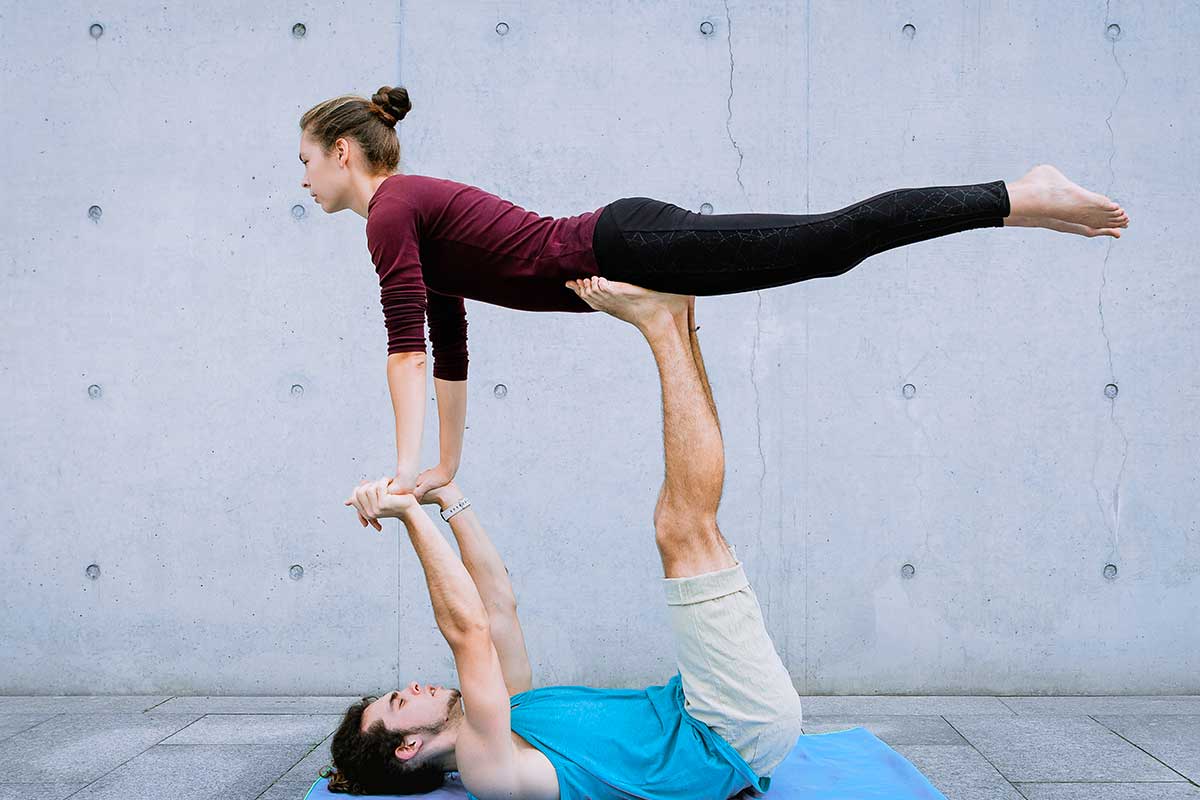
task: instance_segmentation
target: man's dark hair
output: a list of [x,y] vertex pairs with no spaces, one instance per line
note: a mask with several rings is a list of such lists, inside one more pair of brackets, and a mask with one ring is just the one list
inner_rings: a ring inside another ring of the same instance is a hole
[[417,794],[430,792],[444,784],[445,774],[437,763],[427,763],[421,753],[406,762],[397,758],[393,751],[403,743],[404,736],[416,733],[435,734],[441,730],[442,726],[394,731],[386,729],[383,720],[377,720],[365,732],[360,729],[365,707],[379,698],[375,696],[366,696],[349,707],[332,740],[331,747],[333,767],[322,771],[322,776],[329,778],[329,792],[358,795],[371,794]]

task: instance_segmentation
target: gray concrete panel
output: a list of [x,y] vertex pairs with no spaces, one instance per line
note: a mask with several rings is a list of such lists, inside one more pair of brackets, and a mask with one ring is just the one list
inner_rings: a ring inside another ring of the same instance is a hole
[[[419,562],[395,523],[364,531],[341,502],[359,480],[388,472],[395,458],[378,287],[357,214],[324,215],[300,186],[298,116],[315,102],[404,84],[415,108],[401,124],[402,171],[463,180],[546,216],[572,216],[625,196],[645,195],[713,213],[831,211],[893,188],[1016,179],[1040,162],[1123,204],[1133,220],[1119,241],[1017,227],[973,230],[880,253],[841,277],[697,302],[701,338],[728,454],[720,527],[744,560],[771,634],[802,695],[1200,694],[1200,545],[1196,479],[1200,446],[1200,276],[1190,239],[1195,196],[1200,7],[1193,3],[828,4],[771,0],[649,4],[365,2],[296,7],[274,1],[252,5],[3,4],[0,31],[1,138],[17,144],[0,163],[0,542],[1,693],[12,695],[351,696],[389,690],[409,679],[457,685],[452,657],[435,626]],[[471,357],[466,448],[458,478],[509,564],[537,685],[643,686],[666,682],[676,669],[650,520],[662,470],[659,389],[649,350],[634,329],[604,315],[527,314],[468,300]],[[432,384],[422,463],[438,457]],[[289,713],[339,714],[346,704],[295,703]],[[0,713],[61,713],[24,699]],[[867,704],[822,713],[893,713]]]

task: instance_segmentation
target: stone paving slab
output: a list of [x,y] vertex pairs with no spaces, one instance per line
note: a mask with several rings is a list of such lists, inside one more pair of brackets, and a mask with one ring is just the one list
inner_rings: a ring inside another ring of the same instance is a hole
[[199,744],[274,744],[297,743],[317,744],[324,740],[341,722],[341,715],[261,714],[257,715],[235,714],[209,714],[162,741],[162,745]]
[[1056,696],[1052,697],[1004,697],[998,698],[1006,706],[1019,715],[1049,716],[1059,715],[1075,716],[1089,715],[1200,715],[1200,696],[1126,696],[1068,697]]
[[168,699],[170,695],[74,696],[52,696],[0,695],[0,713],[9,714],[23,713],[52,715],[62,713],[80,714],[85,713],[125,713],[140,712],[151,708]]
[[103,775],[195,721],[196,715],[165,714],[153,716],[140,713],[126,714],[92,714],[82,717],[60,715],[43,722],[27,732],[0,741],[0,764],[7,769],[20,764],[21,774],[36,776],[45,782],[86,783]]
[[[80,783],[48,783],[31,784],[5,783],[0,785],[0,800],[64,800],[86,784]],[[299,800],[303,797],[302,793],[298,798],[292,800]]]
[[52,718],[54,714],[45,713],[33,714],[16,714],[0,713],[0,740],[25,731],[48,719]]
[[922,715],[867,715],[847,717],[804,715],[802,730],[804,734],[819,734],[846,730],[856,727],[863,727],[893,748],[898,744],[932,744],[967,745],[966,741],[942,716]]
[[279,778],[279,782],[310,784],[319,777],[319,773],[322,768],[331,764],[332,758],[330,749],[332,738],[332,733],[285,774]]
[[950,800],[1022,800],[1020,793],[982,756],[973,747],[960,745],[901,745],[893,748],[912,763],[930,782]]
[[1119,716],[1094,716],[1098,722],[1146,751],[1194,783],[1200,784],[1200,716],[1123,715]]
[[946,720],[1007,779],[1013,782],[1107,782],[1182,781],[1182,777],[1091,718],[1057,716],[1042,718],[1025,716],[1003,717],[994,716],[948,715]]
[[1015,714],[996,697],[974,696],[812,696],[802,698],[802,711],[805,718],[809,716],[910,715],[983,714],[993,714],[1011,716]]
[[71,800],[249,800],[254,800],[303,755],[308,746],[301,744],[279,745],[182,745],[153,747],[108,773],[73,796]]
[[333,714],[342,715],[350,705],[362,699],[360,695],[354,697],[328,696],[181,696],[173,697],[153,709],[150,713],[193,713],[197,715],[225,713],[223,714]]
[[[1018,783],[1018,787],[1028,800],[1200,800],[1200,787],[1183,783]],[[304,797],[302,792],[291,800],[299,800]]]
[[260,796],[257,800],[302,800],[311,786],[313,782],[306,782],[293,784],[285,783],[280,783],[273,786],[266,792]]

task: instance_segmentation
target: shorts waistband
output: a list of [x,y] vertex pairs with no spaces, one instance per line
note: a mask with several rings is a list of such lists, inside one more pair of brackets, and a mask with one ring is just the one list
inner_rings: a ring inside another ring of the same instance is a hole
[[714,599],[740,590],[748,586],[749,582],[741,562],[737,560],[736,553],[731,545],[730,550],[736,563],[731,567],[698,575],[682,578],[662,578],[663,585],[668,605],[687,605]]

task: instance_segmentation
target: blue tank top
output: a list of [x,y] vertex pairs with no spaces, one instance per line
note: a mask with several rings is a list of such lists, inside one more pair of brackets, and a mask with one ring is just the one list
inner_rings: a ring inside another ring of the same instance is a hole
[[605,689],[582,686],[549,686],[511,695],[511,729],[548,757],[558,776],[560,800],[725,800],[749,785],[766,792],[770,785],[770,777],[757,777],[737,751],[703,723],[686,713],[680,675],[676,673],[665,685],[641,689]]

